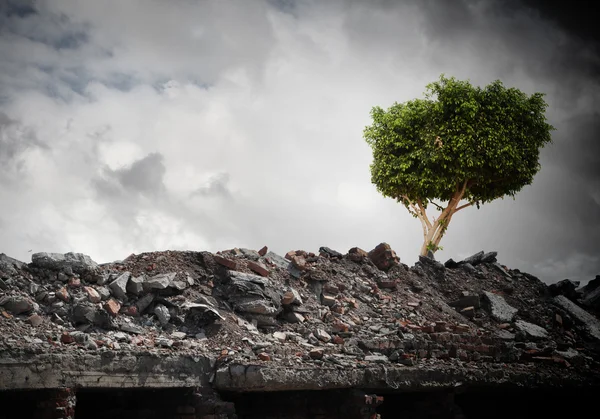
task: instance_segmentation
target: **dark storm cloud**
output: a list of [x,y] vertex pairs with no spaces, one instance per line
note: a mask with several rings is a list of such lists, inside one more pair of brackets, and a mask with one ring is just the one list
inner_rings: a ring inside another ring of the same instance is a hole
[[37,149],[43,149],[48,150],[47,146],[39,141],[34,131],[15,120],[10,118],[5,114],[0,111],[0,177],[23,177],[25,161],[24,155],[28,150]]

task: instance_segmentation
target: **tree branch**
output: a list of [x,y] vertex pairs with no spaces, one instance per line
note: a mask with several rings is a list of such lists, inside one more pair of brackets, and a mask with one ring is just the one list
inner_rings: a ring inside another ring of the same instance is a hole
[[425,208],[421,199],[418,199],[417,202],[420,210],[429,229],[430,228],[432,227],[431,223],[428,218],[426,212]]
[[454,212],[458,212],[460,210],[473,205],[475,204],[475,201],[474,201],[467,203],[460,206],[455,209]]

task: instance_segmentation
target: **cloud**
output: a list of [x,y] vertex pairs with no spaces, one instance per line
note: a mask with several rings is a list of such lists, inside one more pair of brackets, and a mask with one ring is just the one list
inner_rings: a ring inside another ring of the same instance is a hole
[[542,172],[516,198],[458,213],[444,238],[439,258],[465,256],[482,248],[498,250],[503,263],[529,271],[551,281],[567,276],[584,279],[599,268],[594,245],[600,238],[597,206],[600,198],[596,153],[598,125],[598,81],[593,77],[598,66],[594,42],[570,34],[535,8],[491,0],[437,1],[349,1],[282,0],[231,2],[174,0],[83,2],[72,0],[10,3],[1,11],[0,28],[0,167],[0,217],[4,222],[0,251],[27,260],[29,251],[83,251],[100,261],[120,259],[133,252],[169,249],[219,250],[232,247],[268,247],[281,253],[301,247],[313,251],[324,245],[344,251],[356,245],[369,249],[386,240],[408,264],[414,262],[420,246],[420,226],[399,204],[379,196],[370,182],[371,151],[361,136],[373,105],[386,106],[421,96],[426,85],[444,73],[485,85],[496,78],[528,92],[546,91],[551,121],[557,128],[555,144],[542,152]]

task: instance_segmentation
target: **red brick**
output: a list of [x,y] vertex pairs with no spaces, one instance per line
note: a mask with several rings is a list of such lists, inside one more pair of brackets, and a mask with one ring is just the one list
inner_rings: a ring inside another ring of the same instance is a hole
[[74,338],[67,332],[63,332],[61,336],[60,341],[64,344],[69,344],[74,342]]
[[137,317],[139,314],[139,312],[137,306],[133,305],[126,307],[125,311],[124,312],[125,314],[133,317]]
[[227,268],[232,270],[236,270],[237,268],[237,263],[234,261],[223,257],[218,255],[214,255],[214,260],[221,265]]
[[296,252],[294,251],[290,251],[286,253],[285,258],[291,261],[292,259],[296,254]]
[[270,361],[271,359],[270,355],[266,353],[263,352],[258,354],[258,358],[263,361]]
[[248,261],[247,264],[248,268],[249,268],[256,273],[266,278],[269,274],[269,270],[261,264],[252,261]]
[[265,255],[268,251],[268,247],[266,246],[265,246],[258,251],[258,252],[260,256],[265,256]]
[[293,256],[291,260],[293,265],[298,269],[302,271],[307,269],[306,262],[305,258],[301,256]]
[[56,293],[56,297],[65,302],[68,302],[70,299],[70,295],[65,286],[58,291]]
[[376,282],[380,288],[387,289],[396,289],[397,287],[397,281],[393,280],[380,280]]
[[113,316],[117,316],[121,307],[121,305],[116,300],[112,299],[111,299],[104,305],[105,310],[110,314]]
[[68,284],[71,287],[75,287],[73,288],[79,287],[81,286],[81,282],[79,278],[75,277],[71,277],[73,278],[70,278]]
[[94,288],[85,286],[87,287],[84,287],[84,290],[86,293],[90,302],[94,303],[98,303],[101,301],[101,297],[97,291]]
[[341,337],[337,335],[334,335],[332,340],[334,344],[343,345],[344,343],[344,339]]

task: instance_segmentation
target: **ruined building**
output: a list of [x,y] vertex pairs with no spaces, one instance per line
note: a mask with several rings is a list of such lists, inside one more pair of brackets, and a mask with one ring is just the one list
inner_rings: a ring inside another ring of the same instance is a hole
[[498,264],[495,252],[480,252],[460,262],[449,261],[444,264],[423,256],[413,268],[402,264],[391,248],[383,243],[368,253],[355,247],[345,255],[324,247],[316,254],[293,250],[283,257],[267,250],[234,249],[217,253],[169,251],[132,255],[121,261],[99,265],[86,255],[36,253],[29,265],[0,254],[0,418],[57,418],[302,419],[587,417],[600,390],[600,322],[596,316],[600,303],[600,276],[583,288],[568,279],[549,287],[532,275]]

